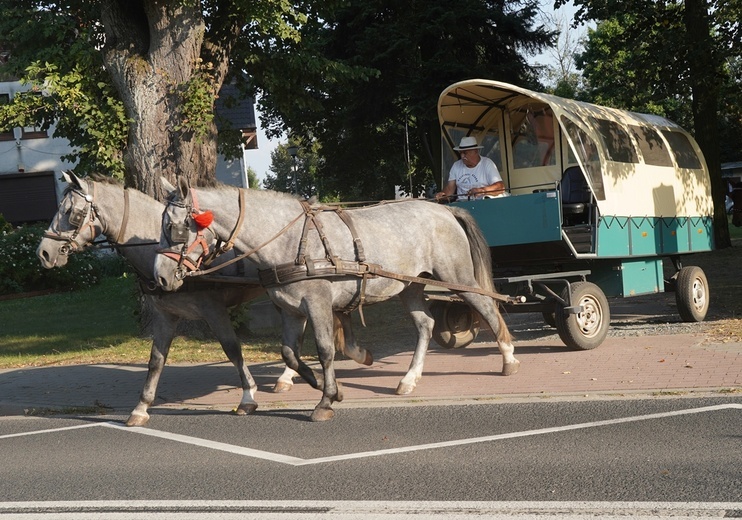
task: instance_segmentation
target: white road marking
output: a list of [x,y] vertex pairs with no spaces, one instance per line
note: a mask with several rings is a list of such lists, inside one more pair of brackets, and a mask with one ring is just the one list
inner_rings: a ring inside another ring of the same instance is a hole
[[123,501],[0,502],[0,514],[4,518],[28,520],[38,518],[105,519],[242,519],[248,515],[252,519],[266,519],[295,520],[320,517],[353,520],[375,520],[413,516],[417,519],[435,518],[458,519],[480,518],[522,520],[558,517],[562,520],[609,519],[658,519],[671,517],[675,519],[722,518],[737,514],[742,508],[742,502],[550,502],[422,501],[204,501],[133,500]]
[[87,424],[65,427],[34,431],[12,434],[0,435],[0,440],[10,438],[49,433],[53,433],[62,431],[78,429],[92,427],[99,427],[104,423],[90,423]]
[[102,426],[127,432],[141,434],[244,456],[295,466],[312,465],[364,458],[383,456],[450,447],[457,447],[471,444],[557,433],[568,431],[659,419],[731,409],[742,409],[742,404],[731,403],[697,408],[589,422],[563,426],[499,434],[495,435],[425,444],[389,449],[346,454],[309,459],[305,459],[259,450],[174,433],[166,432],[140,427],[127,427],[119,423],[108,422],[0,436],[0,439],[44,433],[49,433],[87,427]]

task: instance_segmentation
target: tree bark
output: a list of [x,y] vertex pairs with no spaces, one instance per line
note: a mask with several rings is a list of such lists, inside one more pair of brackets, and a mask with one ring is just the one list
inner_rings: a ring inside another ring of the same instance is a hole
[[[208,185],[214,183],[217,154],[217,134],[215,124],[210,122],[204,136],[194,136],[192,132],[177,128],[183,123],[181,89],[199,70],[205,54],[209,60],[217,60],[212,71],[214,93],[220,88],[228,67],[228,48],[205,44],[206,25],[198,2],[189,3],[176,0],[103,0],[101,18],[105,28],[106,42],[103,50],[105,65],[124,103],[127,115],[130,119],[128,141],[124,154],[126,184],[158,199],[163,200],[160,178],[164,177],[174,184],[177,176],[184,176],[194,185]],[[222,51],[216,54],[215,47]]]
[[694,122],[695,137],[704,155],[709,170],[714,206],[714,218],[715,244],[717,248],[731,247],[731,242],[724,202],[726,193],[726,188],[721,176],[721,157],[718,126],[719,88],[722,76],[721,65],[715,54],[712,39],[707,0],[685,0],[684,20],[688,36],[690,80],[693,101],[692,106]]

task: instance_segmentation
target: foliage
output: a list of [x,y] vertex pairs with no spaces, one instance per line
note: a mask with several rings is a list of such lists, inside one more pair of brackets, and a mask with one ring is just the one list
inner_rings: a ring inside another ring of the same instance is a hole
[[[449,1],[439,0],[427,1],[350,0],[337,5],[333,2],[316,6],[317,12],[302,29],[302,44],[297,53],[286,53],[284,49],[268,49],[257,61],[255,83],[267,93],[261,100],[261,108],[274,126],[279,119],[304,142],[320,141],[318,175],[325,191],[341,193],[344,199],[364,200],[393,197],[396,185],[412,186],[415,191],[440,179],[440,138],[436,110],[437,99],[443,88],[456,81],[476,77],[488,77],[532,87],[536,78],[524,57],[551,42],[553,34],[533,22],[539,8],[537,1],[511,1],[461,0],[453,10]],[[329,69],[314,56],[323,56],[332,65]],[[277,62],[282,66],[275,69],[269,65]]]
[[216,160],[216,133],[213,109],[214,97],[230,72],[238,76],[251,61],[257,47],[299,40],[297,26],[306,19],[289,2],[270,0],[210,0],[198,2],[176,0],[127,2],[120,0],[102,3],[73,0],[62,5],[56,2],[33,0],[0,0],[0,47],[12,51],[3,72],[23,78],[35,95],[17,96],[12,104],[0,110],[0,126],[5,128],[25,123],[45,127],[56,121],[55,135],[69,139],[75,149],[69,160],[80,159],[80,172],[101,171],[123,176],[128,184],[158,198],[160,176],[184,175],[195,182],[213,182]]
[[318,153],[319,147],[316,141],[312,147],[300,146],[295,142],[289,143],[297,147],[296,158],[292,157],[289,152],[289,144],[279,144],[271,155],[272,161],[270,169],[272,173],[267,175],[263,182],[264,188],[271,190],[292,193],[296,193],[305,198],[309,198],[314,195],[320,196],[320,200],[327,201],[329,196],[321,187],[321,178],[317,176],[318,163],[320,159]]
[[120,178],[123,174],[122,151],[126,143],[128,121],[125,115],[123,105],[116,95],[106,75],[100,53],[96,48],[101,39],[95,26],[87,23],[84,18],[89,10],[82,4],[77,11],[61,12],[56,9],[32,9],[27,2],[11,2],[1,1],[0,6],[4,15],[0,19],[0,42],[4,48],[12,49],[8,63],[3,66],[11,75],[22,78],[29,91],[15,96],[12,104],[0,106],[0,127],[7,130],[19,126],[37,126],[46,130],[56,122],[55,135],[69,139],[73,151],[61,159],[73,162],[79,159],[78,172],[104,171]]
[[218,91],[213,73],[213,63],[204,63],[200,57],[197,61],[198,65],[192,75],[184,84],[174,86],[172,91],[180,97],[180,121],[173,126],[175,130],[181,132],[189,132],[201,143],[207,136],[214,118],[213,104]]
[[106,270],[105,263],[100,257],[89,251],[73,255],[66,266],[53,269],[43,269],[35,253],[46,227],[39,225],[29,225],[12,230],[0,232],[0,294],[9,294],[50,289],[62,291],[87,288],[99,283],[103,272]]

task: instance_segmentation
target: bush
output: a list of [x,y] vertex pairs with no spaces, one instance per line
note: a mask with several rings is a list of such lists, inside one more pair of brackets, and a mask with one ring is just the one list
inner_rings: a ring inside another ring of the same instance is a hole
[[47,227],[40,225],[28,225],[13,229],[0,231],[0,295],[51,289],[61,291],[88,288],[99,283],[103,272],[107,270],[102,260],[92,251],[77,253],[71,256],[66,266],[60,268],[48,269],[43,268],[35,252]]

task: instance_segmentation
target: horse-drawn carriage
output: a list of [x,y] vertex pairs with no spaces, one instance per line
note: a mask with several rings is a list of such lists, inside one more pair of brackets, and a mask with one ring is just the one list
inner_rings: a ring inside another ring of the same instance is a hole
[[[463,136],[475,136],[502,172],[509,197],[457,202],[444,206],[417,199],[397,204],[381,204],[353,210],[301,201],[287,194],[229,187],[193,188],[182,177],[171,191],[166,207],[142,194],[113,185],[66,176],[70,186],[37,252],[45,267],[61,266],[72,252],[90,246],[100,233],[126,252],[141,275],[167,291],[177,291],[187,278],[236,267],[235,263],[248,259],[249,278],[231,273],[215,288],[192,294],[182,291],[157,294],[158,315],[147,380],[127,425],[144,425],[179,317],[205,317],[217,334],[228,357],[238,369],[244,393],[236,413],[249,414],[258,407],[253,395],[257,388],[242,358],[239,342],[229,325],[227,308],[266,290],[273,303],[281,309],[283,325],[282,355],[287,365],[323,394],[311,417],[316,421],[333,417],[332,403],[342,400],[342,390],[334,378],[333,359],[336,346],[355,352],[358,362],[370,365],[371,357],[354,342],[349,312],[398,295],[419,331],[411,366],[397,387],[397,394],[410,394],[420,379],[430,336],[446,347],[462,347],[477,336],[480,319],[490,326],[502,356],[502,375],[514,375],[519,369],[511,336],[495,300],[512,312],[539,312],[556,326],[566,345],[587,350],[601,344],[611,321],[607,296],[626,296],[663,291],[666,285],[676,290],[679,313],[684,320],[701,321],[709,307],[707,278],[698,267],[682,267],[681,255],[711,249],[713,207],[705,162],[692,137],[668,120],[571,101],[492,81],[474,80],[451,85],[440,97],[439,110],[443,141],[444,170],[454,161],[453,145]],[[307,324],[311,323],[323,373],[316,373],[299,357]],[[671,259],[675,272],[664,280],[663,258]],[[426,285],[447,289],[446,293],[425,291]]]
[[[540,312],[568,346],[580,349],[596,348],[605,339],[611,319],[607,297],[624,297],[672,290],[676,292],[677,309],[683,321],[703,321],[709,306],[709,287],[701,268],[682,265],[682,255],[713,249],[713,206],[708,171],[702,153],[693,138],[675,123],[658,116],[635,113],[569,100],[490,80],[470,80],[450,85],[440,96],[438,110],[441,129],[444,177],[457,156],[453,148],[463,136],[475,136],[482,147],[481,152],[497,163],[509,196],[479,200],[459,200],[452,204],[468,209],[478,222],[491,249],[496,286],[505,294],[519,295],[521,303],[504,303],[509,312]],[[477,337],[479,318],[454,297],[432,294],[432,307],[437,320],[435,340],[447,347],[462,347]]]

